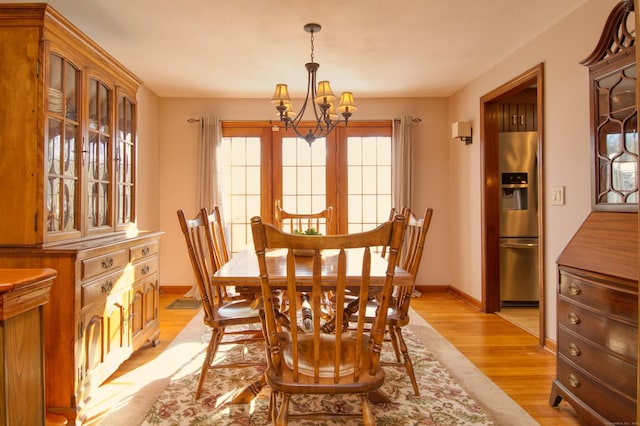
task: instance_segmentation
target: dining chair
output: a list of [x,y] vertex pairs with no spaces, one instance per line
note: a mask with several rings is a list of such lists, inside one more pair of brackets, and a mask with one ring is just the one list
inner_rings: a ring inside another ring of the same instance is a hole
[[275,224],[282,230],[291,233],[303,233],[313,228],[316,232],[327,235],[332,233],[331,227],[333,216],[333,208],[330,206],[320,212],[312,213],[293,213],[283,210],[278,202],[275,203]]
[[214,249],[214,253],[218,269],[228,262],[230,256],[225,236],[224,225],[221,213],[219,206],[215,205],[211,211],[209,211],[205,208],[201,208],[201,214],[205,216],[211,229],[209,234],[212,239],[209,244]]
[[[369,394],[381,388],[385,375],[380,363],[380,353],[385,331],[387,310],[394,286],[395,262],[404,229],[404,217],[398,216],[391,222],[387,222],[371,231],[349,235],[307,236],[287,233],[270,224],[263,223],[259,216],[252,219],[252,232],[260,272],[263,303],[263,317],[268,360],[265,378],[271,389],[270,416],[275,425],[287,425],[289,418],[332,419],[347,417],[361,418],[365,425],[374,425],[375,421],[369,401]],[[273,299],[272,285],[267,267],[268,259],[267,249],[287,249],[287,290],[290,294],[305,292],[310,295],[310,306],[314,313],[312,330],[308,332],[297,326],[304,320],[296,298],[291,298],[288,312],[291,328],[277,327],[278,305]],[[362,413],[325,411],[308,413],[305,409],[290,414],[290,400],[295,396],[349,394],[359,399]],[[360,295],[380,290],[380,308],[371,327],[365,328],[367,298],[360,299],[360,308],[354,331],[346,326],[344,295],[349,287],[355,287]],[[382,288],[371,287],[370,274],[372,247],[389,246],[389,259]],[[332,333],[322,333],[321,300],[323,291],[332,289],[336,295],[335,326]],[[362,249],[362,268],[357,280],[347,276],[346,249]],[[310,262],[313,274],[302,278],[296,275],[296,262]],[[312,258],[299,259],[293,252],[297,249],[314,250]]]
[[[415,285],[415,281],[422,259],[426,237],[433,212],[432,208],[425,209],[424,215],[419,219],[410,209],[405,208],[403,212],[405,219],[405,226],[404,239],[399,257],[399,266],[412,276],[414,285],[397,287],[393,295],[390,312],[387,317],[387,327],[390,341],[396,356],[396,362],[386,362],[382,365],[404,366],[409,376],[416,396],[419,396],[419,389],[415,375],[412,361],[402,334],[402,328],[409,323],[409,312],[410,304]],[[370,311],[369,315],[373,315]]]
[[185,239],[189,257],[196,280],[201,299],[204,315],[204,324],[210,328],[212,332],[202,366],[194,399],[199,399],[206,376],[209,369],[220,368],[238,368],[259,365],[264,365],[264,362],[252,362],[244,360],[213,364],[219,346],[227,344],[250,344],[264,341],[261,327],[256,328],[236,327],[251,324],[261,324],[259,310],[251,308],[252,301],[244,298],[229,298],[224,295],[228,293],[223,285],[214,285],[211,278],[218,268],[213,245],[214,238],[211,233],[213,227],[211,222],[214,218],[203,209],[195,219],[187,219],[183,210],[177,210],[177,216]]

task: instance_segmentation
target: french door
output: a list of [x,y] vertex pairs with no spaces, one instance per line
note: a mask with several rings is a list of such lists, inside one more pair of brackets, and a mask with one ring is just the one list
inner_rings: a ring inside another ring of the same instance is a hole
[[359,122],[349,123],[349,127],[340,127],[325,138],[319,138],[310,145],[304,139],[298,138],[291,132],[265,122],[222,122],[222,144],[217,158],[223,209],[232,252],[236,252],[251,243],[250,219],[258,214],[267,222],[273,222],[276,199],[285,211],[296,213],[307,213],[318,212],[332,205],[334,214],[330,233],[349,233],[370,229],[387,220],[392,203],[391,190],[391,121],[385,122]]

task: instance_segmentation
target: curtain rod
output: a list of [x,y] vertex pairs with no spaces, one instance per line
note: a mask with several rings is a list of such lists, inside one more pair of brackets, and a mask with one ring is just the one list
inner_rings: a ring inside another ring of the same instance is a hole
[[188,122],[192,124],[200,121],[200,119],[198,118],[191,118],[187,119],[187,123]]

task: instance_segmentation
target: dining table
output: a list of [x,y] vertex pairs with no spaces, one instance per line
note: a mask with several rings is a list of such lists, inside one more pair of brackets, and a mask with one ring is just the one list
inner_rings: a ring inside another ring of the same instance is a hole
[[[257,255],[253,247],[249,246],[232,255],[229,261],[216,271],[212,278],[213,284],[229,286],[234,286],[236,293],[248,295],[261,293],[261,282]],[[287,282],[286,265],[288,249],[270,249],[265,253],[269,281],[274,290],[286,288]],[[345,249],[347,274],[346,289],[359,289],[362,272],[362,259],[364,248]],[[339,249],[334,250],[321,250],[321,272],[328,289],[335,285]],[[312,281],[312,269],[313,255],[309,253],[300,253],[295,255],[296,275],[300,291],[305,292],[304,284]],[[371,253],[370,286],[372,293],[384,285],[388,263],[386,259],[376,254]],[[247,404],[259,393],[266,383],[263,376],[239,390],[231,397],[229,402],[233,404]],[[414,284],[414,276],[397,265],[394,272],[394,286],[409,286]],[[384,396],[376,394],[376,398],[384,400]]]

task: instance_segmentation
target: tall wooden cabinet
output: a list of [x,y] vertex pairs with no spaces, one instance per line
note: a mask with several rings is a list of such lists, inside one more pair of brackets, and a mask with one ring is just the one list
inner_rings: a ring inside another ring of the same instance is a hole
[[638,315],[638,122],[635,92],[637,76],[635,48],[635,25],[633,0],[622,0],[611,12],[595,51],[582,63],[589,67],[591,108],[592,194],[592,211],[558,257],[557,329],[558,333],[557,376],[552,385],[550,403],[556,407],[565,398],[587,424],[635,424],[637,405]]
[[63,414],[73,422],[82,422],[84,404],[92,390],[107,377],[135,350],[147,341],[156,342],[159,334],[158,309],[158,280],[159,232],[139,232],[136,226],[136,94],[141,81],[121,64],[46,3],[0,4],[0,198],[0,268],[48,267],[58,271],[44,313],[46,403],[49,411]]

